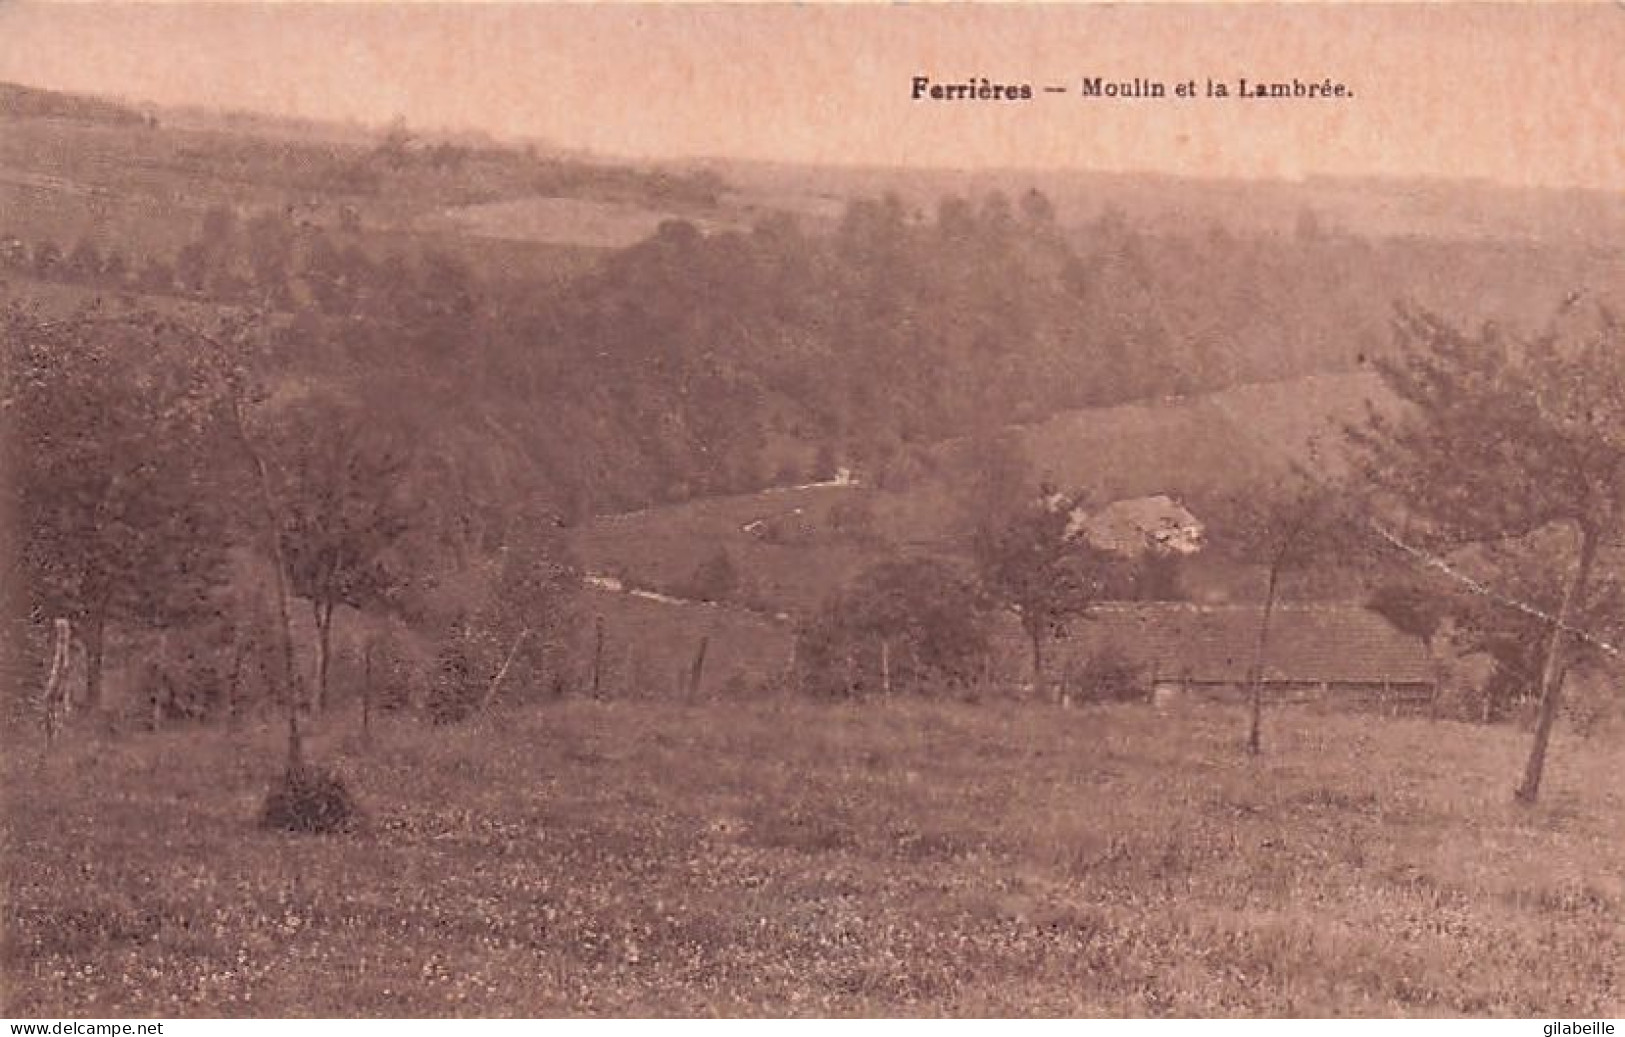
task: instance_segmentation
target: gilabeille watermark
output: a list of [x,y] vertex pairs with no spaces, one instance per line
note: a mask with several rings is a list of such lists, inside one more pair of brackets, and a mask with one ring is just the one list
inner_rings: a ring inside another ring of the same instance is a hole
[[1546,1023],[1543,1028],[1544,1037],[1559,1037],[1559,1035],[1612,1035],[1616,1032],[1614,1023],[1600,1020],[1582,1021],[1555,1021]]

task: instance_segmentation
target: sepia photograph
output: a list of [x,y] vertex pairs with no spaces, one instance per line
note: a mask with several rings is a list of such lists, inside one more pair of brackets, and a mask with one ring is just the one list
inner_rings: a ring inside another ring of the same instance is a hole
[[13,1033],[94,1033],[76,1022],[277,1019],[1517,1019],[1551,1034],[1613,1034],[1625,991],[1625,4],[51,2],[5,0],[0,13],[0,1008]]

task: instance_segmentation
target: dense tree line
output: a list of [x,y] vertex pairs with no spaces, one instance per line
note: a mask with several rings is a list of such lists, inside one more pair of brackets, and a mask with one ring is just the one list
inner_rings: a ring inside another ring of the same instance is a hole
[[[588,408],[613,434],[597,448],[615,456],[593,489],[622,504],[640,492],[658,499],[753,489],[784,473],[801,475],[815,467],[815,443],[833,451],[838,462],[876,470],[891,461],[903,447],[1065,407],[1114,402],[1182,389],[1176,365],[1131,322],[1110,322],[1088,290],[1092,271],[1060,234],[1047,203],[1035,194],[1018,206],[995,194],[977,205],[951,198],[929,219],[893,199],[854,202],[833,235],[811,235],[786,216],[765,221],[752,231],[704,234],[683,221],[668,222],[650,240],[610,257],[591,273],[501,324],[500,380],[565,415]],[[805,453],[787,458],[774,444],[805,443]]]
[[[545,510],[529,512],[522,484],[504,486],[501,497],[481,496],[490,489],[459,478],[462,456],[429,433],[434,423],[408,405],[384,406],[387,392],[362,393],[341,380],[292,380],[281,355],[293,330],[254,312],[229,315],[204,327],[151,309],[106,305],[52,318],[13,304],[4,310],[3,429],[8,461],[7,510],[20,535],[6,577],[9,628],[34,637],[36,665],[44,629],[65,618],[85,659],[76,706],[99,710],[106,653],[131,681],[145,665],[153,723],[175,716],[235,718],[246,704],[245,673],[257,669],[264,678],[253,709],[286,708],[290,717],[325,708],[335,629],[342,615],[367,618],[374,629],[397,618],[416,628],[419,639],[497,639],[517,619],[534,635],[535,648],[557,647],[573,584],[563,578],[532,586],[530,571],[570,571],[562,545],[535,532],[553,529]],[[475,657],[475,672],[488,672],[490,650]],[[37,679],[17,682],[30,695]]]
[[[852,202],[833,232],[814,234],[781,215],[748,230],[707,233],[680,219],[562,283],[519,287],[482,280],[460,257],[431,249],[383,254],[364,234],[299,224],[282,213],[211,209],[171,265],[136,264],[82,242],[65,255],[48,241],[4,257],[39,274],[185,294],[210,303],[218,326],[199,330],[166,313],[118,303],[53,320],[14,306],[5,313],[7,436],[20,477],[10,481],[26,538],[18,560],[34,625],[70,616],[98,673],[106,629],[172,630],[198,616],[238,669],[244,644],[275,645],[276,609],[225,600],[269,569],[310,612],[317,659],[308,690],[287,663],[270,665],[287,703],[324,700],[330,634],[340,609],[431,624],[443,642],[443,673],[500,673],[558,637],[489,603],[490,589],[558,601],[568,579],[528,585],[513,558],[546,559],[545,572],[568,573],[568,560],[535,532],[597,512],[760,487],[849,465],[879,472],[914,446],[1052,413],[1204,388],[1253,374],[1182,330],[1154,268],[1155,246],[1111,213],[1078,231],[1063,231],[1048,200],[1032,191],[1019,198],[946,199],[926,214],[892,197]],[[1403,326],[1408,352],[1377,367],[1417,418],[1401,430],[1378,425],[1361,440],[1369,480],[1445,531],[1476,539],[1522,537],[1554,524],[1575,531],[1581,564],[1556,604],[1563,625],[1593,596],[1596,547],[1617,523],[1617,403],[1587,371],[1606,362],[1615,324],[1566,353],[1552,336],[1509,344],[1491,333],[1474,340],[1429,317]],[[965,659],[933,662],[936,628],[898,606],[896,589],[910,580],[941,590],[940,600],[1004,606],[1024,624],[1039,677],[1045,640],[1121,576],[1079,561],[1067,507],[1010,512],[970,530],[978,579],[906,567],[876,572],[826,628],[882,628],[881,683],[965,675]],[[1517,512],[1493,489],[1535,470],[1580,472]],[[1542,702],[1555,702],[1567,663],[1550,645],[1536,674]],[[1485,453],[1473,415],[1505,418],[1488,442],[1523,444]],[[502,682],[464,690],[448,716],[487,699]]]

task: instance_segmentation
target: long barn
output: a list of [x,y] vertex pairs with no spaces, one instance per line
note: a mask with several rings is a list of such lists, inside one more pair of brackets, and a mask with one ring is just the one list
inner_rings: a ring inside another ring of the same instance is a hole
[[[1261,672],[1266,694],[1274,700],[1322,700],[1415,713],[1432,704],[1438,683],[1438,669],[1422,640],[1401,632],[1377,614],[1358,606],[1283,604],[1274,608]],[[1120,603],[1101,606],[1056,644],[1053,651],[1058,673],[1066,665],[1109,650],[1136,667],[1158,703],[1185,696],[1228,698],[1246,694],[1262,619],[1261,605],[1210,606],[1173,603]]]

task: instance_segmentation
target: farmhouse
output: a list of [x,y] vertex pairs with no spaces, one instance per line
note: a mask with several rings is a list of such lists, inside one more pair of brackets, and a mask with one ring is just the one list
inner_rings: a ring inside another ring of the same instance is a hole
[[[1405,712],[1422,711],[1431,705],[1438,681],[1436,664],[1421,641],[1398,630],[1374,612],[1352,605],[1290,604],[1274,608],[1262,669],[1265,692],[1273,700],[1319,700]],[[1247,694],[1262,615],[1261,605],[1204,606],[1179,603],[1121,603],[1101,606],[1055,647],[1059,667],[1109,652],[1136,668],[1155,701],[1163,704],[1183,696],[1238,697]]]
[[1178,502],[1163,494],[1145,497],[1114,501],[1093,514],[1081,508],[1074,512],[1068,525],[1068,535],[1083,535],[1097,548],[1130,557],[1138,557],[1148,552],[1192,556],[1204,546],[1204,529],[1200,521]]

